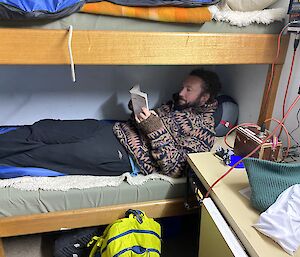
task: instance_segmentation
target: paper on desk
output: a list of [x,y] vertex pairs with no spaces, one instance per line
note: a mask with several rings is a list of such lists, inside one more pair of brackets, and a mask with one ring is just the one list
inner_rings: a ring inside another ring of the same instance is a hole
[[251,188],[250,187],[246,187],[246,188],[240,190],[239,193],[243,196],[249,200],[250,200],[251,194]]

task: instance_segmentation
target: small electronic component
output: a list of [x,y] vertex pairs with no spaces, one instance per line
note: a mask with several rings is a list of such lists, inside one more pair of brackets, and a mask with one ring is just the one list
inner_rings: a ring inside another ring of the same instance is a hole
[[220,146],[218,146],[215,153],[215,156],[219,157],[224,163],[224,164],[229,165],[231,161],[231,160],[230,156],[234,154],[232,150],[228,149],[225,149]]
[[239,156],[244,157],[252,151],[259,145],[261,145],[260,149],[259,149],[251,156],[256,158],[263,159],[273,161],[279,161],[282,149],[282,142],[279,141],[277,137],[273,137],[268,139],[266,138],[270,135],[268,130],[261,130],[260,128],[246,127],[241,126],[237,128],[235,141],[234,146],[234,153]]

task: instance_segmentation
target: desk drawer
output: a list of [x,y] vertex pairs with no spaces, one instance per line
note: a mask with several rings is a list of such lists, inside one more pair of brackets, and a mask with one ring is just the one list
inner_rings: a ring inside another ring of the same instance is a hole
[[205,198],[201,207],[200,239],[199,250],[199,257],[230,257],[235,256],[240,257],[244,257],[248,256],[240,242],[232,231],[223,217],[215,205],[211,198]]

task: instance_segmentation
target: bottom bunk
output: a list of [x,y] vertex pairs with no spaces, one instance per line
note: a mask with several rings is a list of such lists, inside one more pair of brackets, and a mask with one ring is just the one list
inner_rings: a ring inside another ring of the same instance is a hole
[[[117,219],[123,217],[126,210],[131,209],[140,209],[146,212],[149,217],[157,218],[179,216],[191,213],[191,211],[185,208],[186,184],[186,178],[178,178],[167,181],[159,179],[151,180],[147,181],[141,185],[129,185],[127,181],[123,181],[119,186],[96,187],[85,189],[73,189],[66,191],[54,191],[48,190],[26,191],[11,187],[0,189],[0,238],[32,234],[95,226],[108,224]],[[216,140],[213,150],[218,146],[224,146],[223,137],[216,138]],[[0,257],[5,256],[2,240],[0,240]],[[232,143],[234,137],[230,137],[228,141]]]

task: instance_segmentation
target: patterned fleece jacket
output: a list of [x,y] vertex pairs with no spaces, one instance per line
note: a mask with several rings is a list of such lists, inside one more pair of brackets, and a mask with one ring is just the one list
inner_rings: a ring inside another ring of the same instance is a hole
[[135,160],[144,175],[156,172],[173,177],[180,177],[186,165],[187,154],[195,152],[200,152],[209,151],[212,147],[215,139],[214,122],[213,114],[217,106],[216,101],[211,104],[200,107],[190,107],[180,111],[174,110],[174,106],[173,102],[163,105],[155,110],[158,116],[152,114],[145,120],[138,124],[132,119],[126,122],[117,122],[113,129],[115,134],[121,143]]

